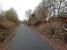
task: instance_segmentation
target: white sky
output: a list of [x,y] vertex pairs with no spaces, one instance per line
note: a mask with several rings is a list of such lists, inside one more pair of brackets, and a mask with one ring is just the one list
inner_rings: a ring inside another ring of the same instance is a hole
[[11,7],[13,7],[16,11],[18,15],[20,20],[26,19],[25,15],[24,15],[26,10],[30,9],[34,10],[36,7],[41,1],[42,0],[0,0],[0,6],[4,9],[2,10],[6,10],[10,8]]

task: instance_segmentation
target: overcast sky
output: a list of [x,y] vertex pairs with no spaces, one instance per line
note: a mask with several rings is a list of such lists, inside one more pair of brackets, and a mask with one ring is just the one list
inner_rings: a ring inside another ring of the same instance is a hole
[[41,1],[42,0],[0,0],[0,5],[4,11],[5,10],[6,10],[10,8],[11,7],[13,7],[16,11],[18,15],[20,20],[26,19],[25,15],[25,11],[29,9],[30,9],[34,10],[36,7]]

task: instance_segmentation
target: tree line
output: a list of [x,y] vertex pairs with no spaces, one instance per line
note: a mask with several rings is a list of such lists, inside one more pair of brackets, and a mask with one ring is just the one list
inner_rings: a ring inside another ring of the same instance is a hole
[[[40,20],[40,21],[45,21],[45,20],[48,20],[49,18],[54,17],[56,18],[60,16],[62,17],[67,16],[67,0],[42,0],[42,2],[36,8],[33,12],[32,14],[30,10],[28,11],[28,13],[26,13],[27,17],[29,17],[29,22],[30,20],[34,20],[32,18],[35,18],[36,19],[37,18],[37,20]],[[34,16],[36,16],[34,17]],[[37,17],[35,18],[35,17]]]
[[19,22],[17,13],[16,12],[13,8],[8,9],[10,10],[4,11],[1,10],[0,16],[0,20],[3,20],[1,21],[6,20],[11,21],[15,23]]

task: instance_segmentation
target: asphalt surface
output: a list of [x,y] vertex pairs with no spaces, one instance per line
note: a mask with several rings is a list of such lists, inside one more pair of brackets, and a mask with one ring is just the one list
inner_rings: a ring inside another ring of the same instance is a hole
[[38,37],[36,35],[37,32],[35,32],[29,28],[29,27],[22,24],[22,26],[21,24],[17,30],[16,29],[16,34],[9,47],[8,46],[8,50],[55,50],[51,47],[49,47],[49,45],[45,42],[44,42]]

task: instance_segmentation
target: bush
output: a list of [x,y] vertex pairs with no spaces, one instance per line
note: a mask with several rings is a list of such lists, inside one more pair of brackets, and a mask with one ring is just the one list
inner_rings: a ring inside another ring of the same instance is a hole
[[54,28],[50,28],[48,33],[51,37],[52,36],[55,34],[55,29]]
[[63,40],[66,44],[67,42],[67,35],[64,35],[64,38]]
[[0,42],[3,42],[5,38],[3,34],[4,34],[4,32],[0,32]]

